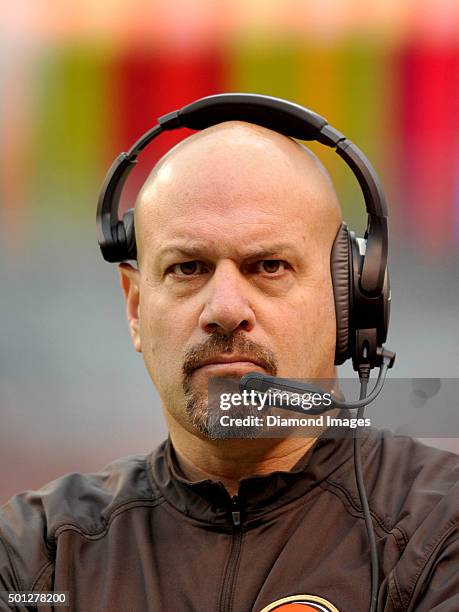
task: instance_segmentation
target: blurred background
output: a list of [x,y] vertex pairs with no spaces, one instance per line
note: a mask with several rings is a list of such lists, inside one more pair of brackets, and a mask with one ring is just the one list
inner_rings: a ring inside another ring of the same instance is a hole
[[[102,261],[95,237],[95,213],[99,187],[112,160],[155,123],[157,117],[204,95],[231,91],[255,92],[288,98],[317,112],[359,145],[375,165],[385,188],[391,215],[390,265],[393,293],[391,326],[387,346],[398,353],[392,377],[459,377],[459,6],[456,0],[375,0],[365,3],[355,0],[136,0],[80,0],[72,3],[53,0],[17,0],[3,4],[0,25],[0,412],[0,504],[17,491],[37,487],[66,472],[96,470],[118,456],[149,451],[167,435],[158,397],[145,371],[141,357],[131,347],[116,267]],[[359,232],[364,229],[363,199],[350,172],[333,152],[311,145],[332,173],[348,223]],[[128,208],[152,164],[173,144],[188,134],[183,131],[162,136],[144,153],[127,186],[124,206]],[[431,442],[459,452],[458,439],[447,438]],[[352,375],[346,364],[340,374]]]

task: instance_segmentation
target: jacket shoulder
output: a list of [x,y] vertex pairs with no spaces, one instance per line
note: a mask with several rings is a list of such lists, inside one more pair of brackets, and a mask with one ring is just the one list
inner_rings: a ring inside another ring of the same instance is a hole
[[393,569],[394,593],[399,601],[399,609],[434,610],[440,609],[457,610],[459,603],[459,576],[457,570],[459,559],[459,455],[429,446],[416,439],[386,436],[382,438],[379,445],[375,445],[368,454],[369,472],[371,479],[370,506],[385,523],[385,527],[396,537],[400,552],[400,558]]
[[[459,522],[459,455],[427,445],[416,439],[405,436],[396,436],[386,431],[371,430],[367,439],[361,441],[361,449],[365,486],[372,514],[383,531],[390,532],[397,526],[405,543],[423,524],[425,528],[424,536],[435,535],[435,524],[439,527],[446,522]],[[343,500],[348,510],[362,512],[353,469],[354,462],[350,461],[331,476],[327,483]],[[431,527],[427,528],[429,522]]]
[[382,435],[369,451],[367,457],[370,494],[375,510],[384,517],[389,528],[396,524],[403,529],[408,537],[431,515],[441,514],[444,520],[458,521],[459,517],[459,455],[427,445],[417,439],[388,435]]
[[15,496],[0,508],[0,586],[0,590],[25,590],[32,588],[34,580],[53,560],[56,532],[61,527],[70,525],[87,534],[94,534],[104,529],[114,511],[125,504],[137,501],[153,500],[159,497],[159,493],[151,478],[146,456],[132,455],[112,462],[97,473],[71,473],[63,476],[34,491],[27,491]]

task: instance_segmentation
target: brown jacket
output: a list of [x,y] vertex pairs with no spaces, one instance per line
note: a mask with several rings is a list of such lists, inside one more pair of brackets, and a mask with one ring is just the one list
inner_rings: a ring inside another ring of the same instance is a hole
[[[268,605],[293,595],[303,596],[304,610],[367,611],[369,606],[370,582],[369,547],[355,482],[351,439],[320,439],[291,472],[277,472],[264,476],[252,476],[241,481],[238,497],[231,499],[222,484],[208,480],[189,483],[180,472],[169,439],[147,457],[133,456],[118,460],[96,474],[68,474],[39,490],[18,495],[0,510],[0,591],[55,590],[69,591],[70,609],[80,611],[259,612],[265,608],[281,611],[298,607],[283,603],[272,609]],[[459,457],[409,439],[368,431],[362,447],[365,481],[378,542],[380,573],[379,611],[459,612]]]

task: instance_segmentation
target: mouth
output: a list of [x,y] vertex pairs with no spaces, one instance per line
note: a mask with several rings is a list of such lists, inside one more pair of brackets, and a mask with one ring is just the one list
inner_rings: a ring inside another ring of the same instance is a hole
[[242,376],[248,372],[253,371],[259,371],[266,373],[266,369],[260,364],[249,360],[243,357],[226,358],[222,357],[217,357],[204,363],[193,371],[193,375],[196,373],[201,372],[211,376]]

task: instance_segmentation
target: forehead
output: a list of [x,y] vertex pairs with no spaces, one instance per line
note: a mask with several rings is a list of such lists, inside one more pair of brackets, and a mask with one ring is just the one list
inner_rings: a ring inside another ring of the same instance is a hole
[[144,248],[157,249],[172,240],[184,240],[208,245],[214,249],[236,247],[251,243],[261,244],[270,241],[294,242],[300,240],[314,241],[318,231],[324,223],[324,214],[330,194],[330,188],[323,176],[315,169],[267,143],[262,147],[258,141],[254,145],[228,142],[223,146],[210,142],[207,147],[195,148],[192,155],[178,155],[162,164],[155,176],[144,188],[136,212],[136,233]]
[[281,250],[300,242],[315,242],[316,234],[316,224],[308,216],[306,202],[294,202],[286,196],[271,192],[264,197],[249,197],[219,192],[212,197],[208,194],[202,194],[198,201],[189,196],[184,198],[173,198],[168,202],[155,203],[146,209],[142,219],[142,239],[144,250],[157,253],[171,247],[184,248],[212,256],[226,256],[242,257],[249,256],[251,251],[270,250]]

